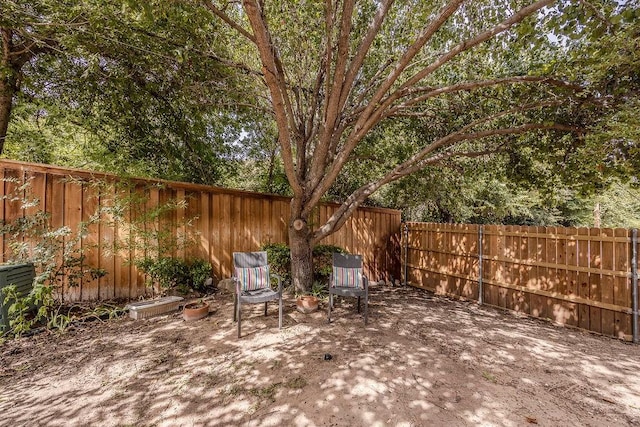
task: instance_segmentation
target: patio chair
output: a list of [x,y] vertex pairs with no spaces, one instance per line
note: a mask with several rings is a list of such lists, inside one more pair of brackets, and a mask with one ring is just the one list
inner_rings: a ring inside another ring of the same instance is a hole
[[[265,317],[267,314],[267,302],[274,300],[279,300],[279,327],[281,330],[283,313],[282,300],[282,279],[277,275],[269,272],[269,268],[266,252],[249,252],[243,253],[233,252],[234,268],[234,274],[233,279],[235,283],[234,308],[234,321],[237,321],[238,338],[241,338],[241,307],[243,303],[256,304],[265,302]],[[278,288],[277,292],[272,289],[270,283],[271,276],[276,277],[278,281]]]
[[328,318],[328,322],[331,323],[331,313],[333,302],[333,295],[335,295],[358,298],[358,314],[360,310],[361,297],[364,297],[364,318],[365,326],[368,322],[368,279],[362,272],[362,257],[359,255],[348,255],[337,253],[333,253],[333,270],[330,278],[329,291]]

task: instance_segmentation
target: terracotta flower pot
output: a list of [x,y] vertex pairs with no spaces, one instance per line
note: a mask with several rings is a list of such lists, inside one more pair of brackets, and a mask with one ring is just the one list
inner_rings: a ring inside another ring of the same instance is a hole
[[205,317],[209,314],[209,304],[206,302],[193,302],[191,303],[185,304],[183,311],[183,319],[186,321],[193,321],[201,319]]
[[296,302],[297,310],[305,314],[313,312],[318,309],[319,301],[318,297],[312,296],[302,296],[297,298]]

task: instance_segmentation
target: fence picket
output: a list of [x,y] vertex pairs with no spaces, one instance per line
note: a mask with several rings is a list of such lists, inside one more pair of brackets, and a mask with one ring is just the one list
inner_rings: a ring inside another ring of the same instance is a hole
[[[632,308],[631,281],[631,277],[614,277],[614,287],[613,304]],[[631,248],[629,243],[615,242],[614,246],[615,256],[615,261],[613,268],[618,271],[630,271],[630,256]],[[632,318],[630,314],[615,312],[614,317],[615,321],[614,334],[617,338],[628,339],[632,339]],[[631,238],[630,230],[618,228],[614,230],[615,237],[624,237]]]
[[[590,268],[590,241],[586,240],[578,239],[576,243],[578,255],[578,266]],[[578,290],[579,296],[585,300],[590,300],[590,272],[580,271],[578,274]],[[591,330],[591,315],[590,307],[586,304],[581,304],[579,308],[579,319],[578,323],[581,328]],[[590,229],[582,227],[578,229],[578,236],[590,236]]]
[[[177,210],[168,210],[149,222],[138,224],[146,231],[163,231],[176,237],[176,233],[190,233],[197,244],[182,251],[169,248],[168,254],[182,258],[208,257],[213,267],[214,277],[219,280],[232,275],[232,252],[255,250],[264,243],[288,242],[289,198],[178,182],[134,179],[130,188],[124,189],[118,186],[119,179],[114,175],[81,171],[50,166],[3,160],[0,164],[0,177],[16,178],[19,182],[13,183],[3,181],[0,190],[1,196],[16,189],[26,177],[33,177],[31,191],[40,201],[40,206],[27,208],[28,213],[44,210],[50,215],[50,224],[53,229],[67,225],[75,232],[82,220],[87,220],[98,206],[108,206],[110,198],[126,199],[130,197],[139,200],[126,208],[121,221],[116,224],[106,216],[99,226],[92,226],[90,236],[84,242],[88,257],[94,267],[106,268],[108,275],[96,282],[83,284],[70,289],[66,280],[56,296],[65,301],[74,301],[83,298],[135,298],[148,294],[144,276],[131,262],[137,259],[158,254],[145,251],[146,246],[134,241],[130,228],[159,206],[171,201],[187,201],[186,205]],[[401,268],[396,252],[399,248],[400,211],[377,208],[360,208],[344,227],[320,243],[332,243],[357,251],[364,257],[366,272],[374,278],[398,278]],[[4,199],[0,210],[1,219],[12,221],[26,214],[20,202]],[[326,220],[339,206],[335,204],[322,204],[310,221]],[[96,198],[89,182],[106,181],[107,187],[104,197]],[[0,251],[5,262],[10,259],[6,236],[0,236]],[[190,219],[194,227],[186,226]]]
[[[558,323],[582,328],[627,340],[632,340],[630,257],[630,230],[622,229],[500,226],[484,225],[483,250],[483,295],[484,303],[551,320]],[[478,299],[479,286],[477,256],[478,226],[426,223],[409,223],[409,276],[418,286],[443,294]],[[471,231],[475,244],[465,241]]]
[[[100,204],[100,197],[99,190],[91,185],[87,184],[82,187],[82,200],[83,206],[81,210],[81,219],[87,226],[87,234],[86,238],[82,240],[81,244],[86,263],[90,266],[99,266],[100,262],[100,253],[99,246],[101,242],[100,229],[99,225],[90,220],[99,212]],[[101,293],[99,280],[82,280],[79,288],[81,300],[97,300],[102,296]],[[113,297],[112,295],[104,298]]]
[[[602,249],[602,266],[603,270],[613,270],[613,267],[616,263],[616,256],[614,242],[603,241],[601,245]],[[601,276],[600,296],[603,303],[614,303],[614,277],[603,274]],[[614,312],[609,310],[602,310],[601,316],[602,328],[602,333],[608,335],[613,335],[615,328],[615,320]],[[602,230],[602,234],[607,237],[614,237],[614,229],[606,228]]]
[[[132,268],[131,264],[133,260],[130,248],[132,243],[132,238],[128,224],[130,224],[132,216],[130,207],[123,207],[122,217],[122,221],[110,215],[110,219],[114,221],[114,241],[114,287],[116,298],[128,298],[133,295],[132,288],[131,272]],[[129,187],[119,188],[114,182],[113,187],[113,194],[114,199],[110,204],[114,204],[116,200],[129,200],[131,196]],[[115,285],[120,283],[120,287]]]
[[[590,236],[594,239],[590,241],[589,251],[590,253],[590,268],[594,268],[602,270],[602,260],[601,256],[602,250],[602,240],[598,238],[601,236],[601,229],[597,228],[590,228]],[[600,273],[594,273],[589,275],[590,292],[589,299],[598,302],[602,302],[602,290],[601,285],[602,281]],[[602,316],[602,312],[601,308],[591,306],[590,309],[590,316],[591,330],[601,333],[602,331],[602,324],[601,320]]]
[[[79,227],[82,220],[83,200],[82,201],[83,187],[82,182],[72,181],[65,182],[64,201],[64,225],[68,227],[75,236],[78,233]],[[67,300],[76,301],[81,299],[81,281],[77,283],[64,280],[63,293],[67,296]],[[80,249],[81,245],[79,241],[73,245],[75,249]]]
[[[577,229],[576,227],[562,229],[564,243],[561,249],[563,256],[563,268],[560,274],[560,279],[562,282],[562,295],[567,297],[574,298],[578,296],[577,291],[577,271],[570,269],[577,266],[576,240],[573,236],[577,235]],[[572,326],[579,326],[579,314],[580,304],[565,303],[564,307],[565,311],[565,323]]]

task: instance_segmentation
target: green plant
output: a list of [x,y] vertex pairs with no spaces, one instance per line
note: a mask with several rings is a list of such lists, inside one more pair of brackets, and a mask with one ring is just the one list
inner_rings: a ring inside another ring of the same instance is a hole
[[205,291],[204,284],[207,278],[211,276],[212,267],[207,261],[199,259],[188,261],[168,257],[154,258],[147,257],[135,262],[136,266],[146,274],[150,286],[156,285],[163,289],[175,289],[186,294],[190,288],[199,291]]
[[332,273],[333,260],[332,253],[338,253],[345,254],[348,252],[341,247],[334,245],[328,245],[318,245],[313,248],[314,281],[318,281],[324,283],[328,283],[329,278]]
[[[94,212],[87,220],[80,223],[74,233],[68,226],[55,228],[50,225],[50,214],[41,210],[32,211],[40,205],[40,201],[31,194],[31,180],[24,181],[14,178],[5,178],[0,181],[13,184],[14,191],[4,195],[2,199],[20,203],[23,214],[13,221],[2,223],[0,230],[10,250],[8,262],[13,263],[32,262],[38,273],[34,280],[34,286],[27,296],[21,297],[12,286],[4,289],[4,303],[9,304],[10,334],[19,335],[26,333],[36,325],[42,323],[49,324],[55,314],[56,294],[61,295],[64,287],[77,287],[80,283],[95,280],[107,274],[105,270],[87,264],[86,251],[95,246],[86,243],[89,227],[99,221],[100,215]],[[29,314],[36,306],[37,310],[33,317]]]
[[202,259],[195,259],[190,262],[188,266],[191,285],[193,289],[197,291],[202,292],[206,291],[205,284],[206,280],[211,277],[212,273],[212,268],[211,264],[207,261]]
[[484,371],[482,373],[483,378],[484,378],[489,381],[495,383],[497,383],[497,380],[495,376],[488,372]]
[[291,269],[290,265],[291,261],[289,247],[283,243],[269,243],[262,245],[261,250],[266,251],[270,267],[270,271],[281,276],[285,285],[291,283]]
[[[280,275],[286,284],[291,283],[291,265],[290,250],[289,246],[283,243],[268,243],[262,245],[261,249],[267,252],[270,267],[273,272]],[[340,247],[335,245],[328,245],[324,244],[315,246],[312,251],[314,275],[313,273],[314,282],[327,283],[332,271],[332,266],[333,262],[332,255],[334,252],[341,253],[347,253],[347,251]]]
[[92,308],[85,307],[75,303],[74,305],[65,307],[58,305],[48,319],[47,326],[49,329],[53,329],[59,332],[63,332],[74,323],[94,320],[103,321],[104,318],[111,319],[122,315],[127,312],[119,307],[108,304],[102,304]]
[[62,306],[58,306],[48,317],[47,328],[58,330],[60,332],[64,332],[72,322],[75,318],[69,314],[61,313]]
[[169,257],[153,258],[148,257],[135,261],[135,265],[147,275],[147,279],[148,285],[157,285],[161,288],[166,289],[176,288],[179,284],[186,284],[188,281],[188,268],[185,262],[181,260]]
[[11,285],[4,288],[0,294],[0,299],[4,304],[8,304],[8,313],[10,330],[8,332],[14,335],[18,336],[29,331],[38,320],[36,317],[31,315],[34,306],[33,303],[34,299],[31,294],[26,297],[20,296],[15,285]]
[[8,305],[9,330],[5,332],[8,335],[20,336],[32,330],[35,325],[42,323],[49,324],[51,319],[55,314],[55,301],[52,294],[53,288],[37,282],[27,296],[21,296],[14,285],[9,286],[4,288],[0,294],[0,299],[3,299],[3,303]]
[[[12,288],[7,288],[1,297],[9,304],[10,333],[17,335],[27,332],[36,325],[45,324],[52,328],[63,329],[68,327],[70,315],[60,313],[61,298],[66,290],[99,279],[107,274],[106,270],[89,264],[86,255],[88,251],[100,249],[104,253],[115,253],[119,251],[145,253],[148,259],[138,261],[153,270],[164,282],[173,280],[185,292],[190,286],[201,289],[212,268],[206,261],[196,260],[186,266],[165,259],[171,254],[193,245],[198,232],[193,230],[193,218],[186,219],[181,225],[181,231],[175,234],[165,225],[174,215],[176,211],[186,207],[186,201],[169,200],[149,208],[149,191],[159,188],[148,187],[140,191],[136,184],[125,180],[114,184],[105,180],[86,181],[73,178],[65,179],[66,183],[87,189],[99,202],[94,212],[87,212],[83,220],[72,230],[69,226],[51,227],[51,215],[43,210],[39,199],[32,193],[32,180],[8,177],[0,180],[6,187],[14,189],[0,198],[20,207],[20,214],[13,220],[0,224],[0,231],[9,250],[7,261],[13,263],[32,262],[38,271],[32,291],[23,299]],[[100,224],[117,228],[123,238],[102,243],[89,243],[88,239]],[[34,316],[29,315],[34,306],[39,308]]]
[[326,282],[318,281],[314,281],[311,291],[311,295],[321,299],[325,298],[328,294],[328,283]]
[[188,205],[187,200],[169,199],[149,208],[149,195],[151,191],[159,192],[164,190],[163,185],[150,185],[141,191],[132,183],[123,180],[116,185],[116,191],[119,196],[115,198],[107,186],[104,196],[109,199],[102,209],[106,217],[110,218],[109,225],[121,228],[126,239],[120,239],[115,242],[115,250],[129,253],[136,250],[145,253],[147,258],[170,258],[174,253],[182,251],[195,245],[199,232],[193,227],[193,222],[197,217],[186,218],[178,231],[166,225],[172,221],[177,211],[186,209]]

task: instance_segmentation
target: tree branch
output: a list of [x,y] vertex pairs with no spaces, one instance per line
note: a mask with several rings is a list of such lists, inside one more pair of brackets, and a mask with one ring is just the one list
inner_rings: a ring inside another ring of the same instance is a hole
[[254,32],[256,45],[260,55],[266,84],[271,94],[272,102],[279,134],[279,139],[285,172],[295,194],[298,198],[302,198],[303,190],[293,159],[293,152],[291,144],[292,137],[291,132],[296,130],[293,121],[293,112],[288,98],[287,89],[281,67],[278,62],[268,29],[261,9],[255,0],[244,0],[244,7]]
[[362,112],[367,107],[359,107],[364,103],[367,93],[379,82],[382,75],[386,70],[393,62],[393,58],[389,58],[385,63],[381,65],[376,73],[369,81],[362,91],[353,104],[356,108],[353,114],[358,114]]
[[423,69],[411,77],[377,106],[377,102],[382,98],[376,100],[376,105],[371,107],[364,112],[354,129],[352,138],[357,142],[374,126],[378,123],[386,110],[397,100],[406,94],[407,91],[412,87],[461,53],[466,51],[490,39],[496,35],[505,31],[540,9],[556,1],[557,0],[541,0],[521,9],[499,24],[471,39],[466,40],[460,43]]
[[384,96],[396,82],[416,55],[417,55],[433,36],[458,9],[465,0],[452,0],[440,11],[438,15],[422,32],[416,40],[405,52],[390,75],[389,75],[369,102],[370,106],[365,111],[363,115],[363,124],[366,119],[375,109]]
[[399,61],[394,69],[381,85],[371,99],[369,104],[365,109],[356,123],[351,136],[349,137],[346,145],[340,153],[331,153],[333,160],[328,172],[323,170],[323,176],[313,190],[310,200],[307,205],[311,207],[315,206],[321,199],[336,178],[354,147],[362,138],[366,132],[360,133],[361,129],[375,110],[378,103],[401,75],[411,61],[444,23],[459,7],[465,0],[451,0],[439,13],[434,20],[427,25],[413,44],[407,50]]
[[340,114],[339,103],[349,53],[349,35],[351,31],[351,21],[355,4],[355,0],[345,0],[343,4],[343,8],[340,27],[338,37],[338,48],[336,62],[333,75],[332,83],[327,93],[325,114],[323,119],[324,123],[324,128],[320,138],[319,148],[321,152],[326,147],[326,143],[331,136],[334,130],[336,122]]
[[[326,116],[324,132],[320,137],[320,141],[317,148],[316,154],[313,159],[308,181],[309,185],[313,188],[318,184],[329,161],[333,156],[329,154],[335,145],[336,122],[339,117],[338,112],[342,112],[350,93],[353,89],[355,80],[358,73],[361,69],[367,54],[392,4],[395,0],[384,0],[378,10],[373,20],[370,24],[365,36],[356,50],[355,55],[344,75],[338,75],[334,81],[334,91],[331,96],[327,100],[327,111],[334,113]],[[345,67],[346,65],[346,53],[345,55]]]
[[466,125],[456,132],[454,134],[461,134],[470,130],[482,124],[488,123],[510,114],[523,112],[539,108],[563,105],[567,101],[563,100],[551,100],[549,101],[539,101],[517,106],[476,120]]
[[353,87],[357,75],[360,71],[365,60],[368,52],[383,23],[394,0],[384,0],[370,25],[364,38],[360,44],[346,74],[339,106],[340,110],[343,108]]
[[533,4],[523,8],[501,23],[469,40],[465,40],[446,53],[402,84],[397,92],[401,93],[413,86],[459,54],[474,47],[507,30],[527,17],[542,8],[556,1],[557,0],[539,0]]
[[12,47],[12,38],[11,29],[2,27],[0,29],[0,33],[2,41],[3,54],[1,59],[4,66],[8,66],[9,64]]
[[[333,29],[336,12],[332,4],[332,0],[325,0],[325,42],[326,44],[324,69],[325,83],[325,96],[330,93],[333,80],[331,78],[332,75],[331,70],[333,59]],[[327,114],[327,104],[323,102],[322,120]],[[337,0],[335,5],[337,8]],[[320,132],[323,132],[322,128]]]
[[250,33],[220,9],[213,4],[211,0],[203,0],[203,4],[216,16],[222,20],[235,30],[240,34],[252,42],[256,44],[256,37]]
[[[559,124],[549,124],[530,123],[507,128],[500,128],[468,133],[453,133],[433,142],[418,153],[392,170],[376,181],[366,184],[353,192],[323,226],[317,229],[313,236],[313,242],[317,243],[343,225],[351,214],[373,193],[386,184],[393,182],[429,165],[436,164],[451,157],[464,156],[466,152],[445,151],[428,158],[427,156],[440,148],[449,147],[464,141],[475,141],[494,136],[517,135],[538,130],[556,130],[566,132],[582,132],[581,128]],[[467,151],[468,157],[476,157],[492,153],[494,149]]]
[[601,22],[605,24],[608,29],[609,29],[613,26],[612,25],[611,21],[604,16],[590,1],[584,0],[579,0],[580,3],[586,7],[588,7]]
[[[212,59],[226,66],[240,70],[252,75],[263,77],[263,74],[259,71],[254,69],[243,63],[232,61],[228,59],[222,58],[215,54],[192,47],[191,50],[206,58]],[[141,34],[163,42],[176,47],[183,48],[184,44],[160,35],[151,31],[149,31],[143,28],[133,27],[132,30],[135,33]],[[117,40],[111,40],[117,42]]]
[[470,91],[476,89],[487,87],[513,83],[548,83],[557,86],[566,87],[579,92],[584,89],[582,86],[570,84],[557,79],[547,77],[527,76],[515,76],[503,78],[481,81],[464,82],[454,85],[436,88],[414,88],[411,93],[427,92],[422,95],[409,99],[402,103],[388,109],[382,117],[386,118],[395,116],[402,110],[442,94],[463,91]]
[[30,42],[25,42],[18,46],[14,46],[15,50],[11,50],[8,55],[10,64],[17,70],[21,69],[23,65],[39,54],[51,52],[55,50],[59,44],[57,41],[49,38],[44,38],[40,40],[34,40]]
[[355,147],[372,128],[382,120],[384,113],[414,85],[461,53],[485,41],[506,30],[555,0],[540,0],[521,9],[499,24],[473,38],[462,42],[414,75],[383,100],[386,93],[398,79],[411,61],[424,45],[443,24],[458,8],[463,1],[452,1],[443,8],[436,19],[426,28],[418,39],[405,53],[396,66],[394,70],[380,87],[356,122],[343,148],[336,156],[327,172],[313,193],[310,205],[317,203],[335,180]]

